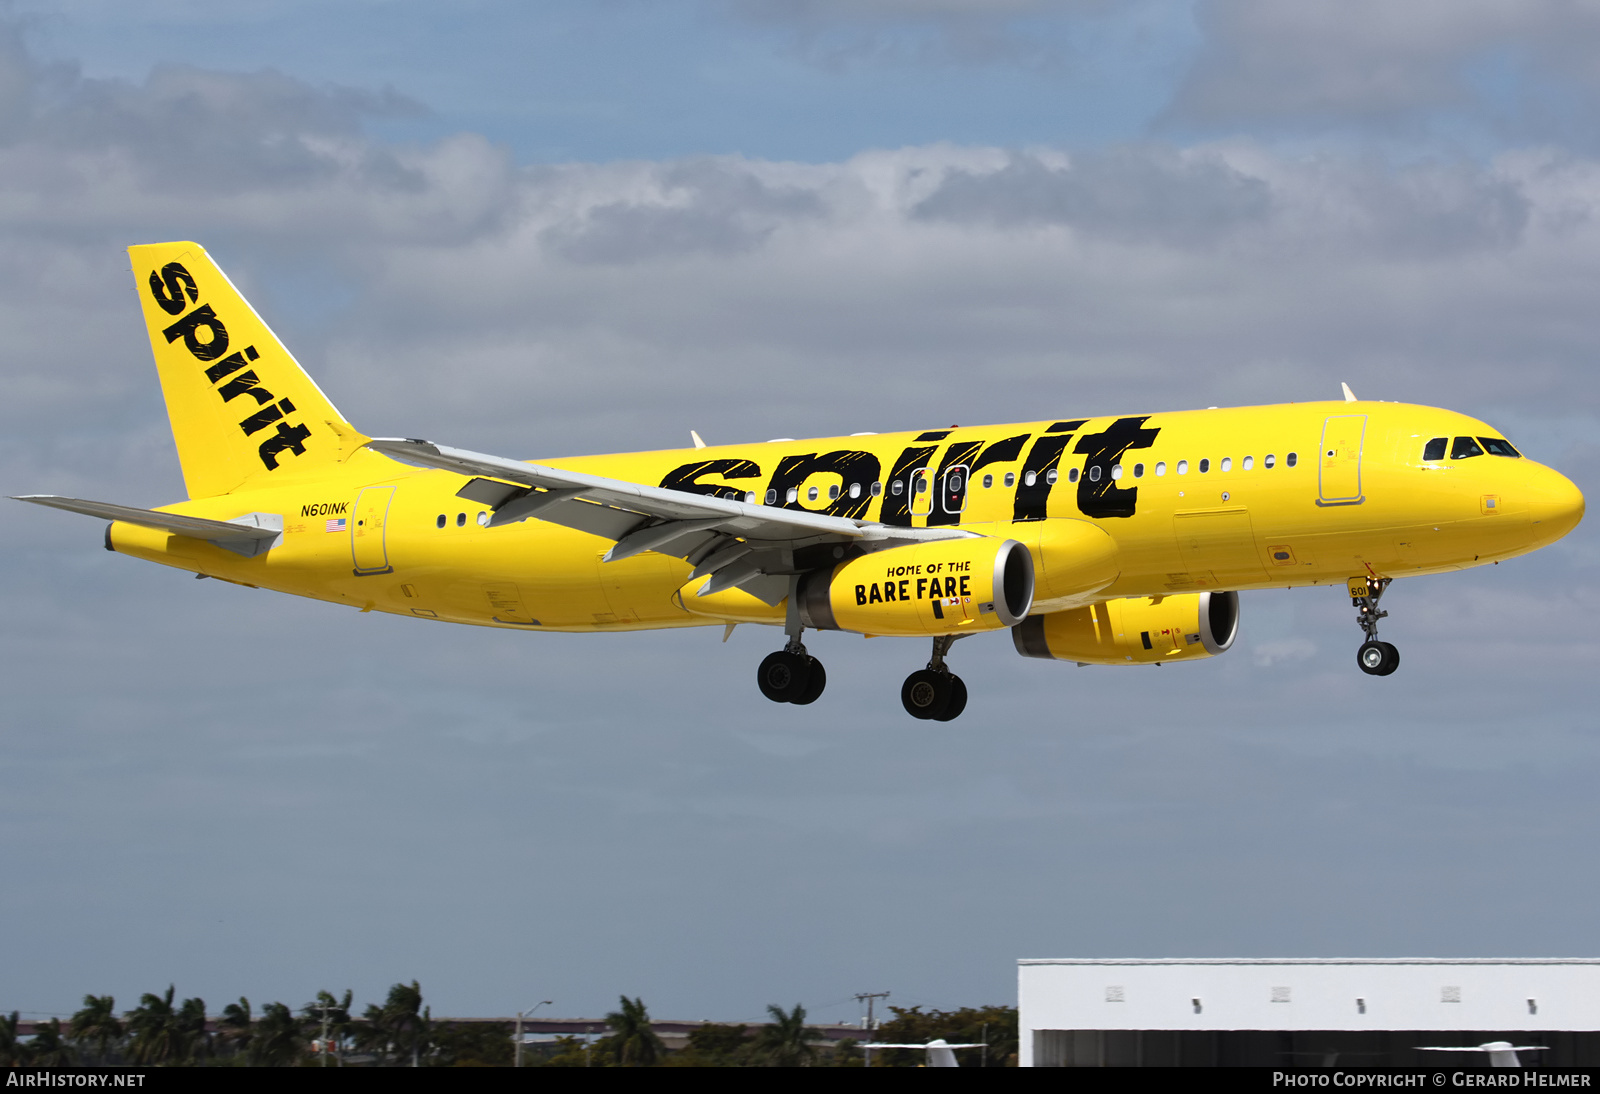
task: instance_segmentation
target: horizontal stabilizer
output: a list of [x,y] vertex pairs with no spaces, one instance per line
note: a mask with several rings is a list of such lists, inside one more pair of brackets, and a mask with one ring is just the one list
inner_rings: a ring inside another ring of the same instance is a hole
[[173,534],[212,542],[250,558],[268,547],[282,536],[281,517],[275,520],[268,514],[251,514],[233,521],[222,521],[143,509],[109,503],[47,495],[13,496],[13,500],[20,500],[112,521],[118,521],[161,530]]

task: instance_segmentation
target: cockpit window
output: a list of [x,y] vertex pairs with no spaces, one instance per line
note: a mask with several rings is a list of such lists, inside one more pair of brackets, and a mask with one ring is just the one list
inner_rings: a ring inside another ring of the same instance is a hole
[[1520,454],[1510,443],[1503,439],[1487,437],[1476,438],[1488,453],[1493,455],[1520,458]]
[[1461,459],[1483,455],[1483,450],[1472,437],[1456,437],[1453,442],[1450,454],[1451,459]]
[[1448,444],[1448,438],[1440,437],[1428,440],[1423,455],[1423,461],[1439,461],[1444,459]]

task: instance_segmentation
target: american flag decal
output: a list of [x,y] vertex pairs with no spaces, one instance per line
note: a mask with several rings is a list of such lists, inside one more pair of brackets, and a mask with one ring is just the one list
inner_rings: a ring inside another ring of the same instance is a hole
[[325,533],[342,532],[347,529],[346,518],[336,518],[334,519],[328,519],[325,524]]

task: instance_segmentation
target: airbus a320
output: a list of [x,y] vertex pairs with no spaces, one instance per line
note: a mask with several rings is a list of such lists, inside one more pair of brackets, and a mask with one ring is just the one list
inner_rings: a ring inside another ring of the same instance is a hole
[[1572,531],[1585,512],[1582,493],[1560,473],[1526,458],[1491,425],[1443,408],[1358,400],[1347,386],[1340,401],[1096,417],[704,447],[581,457],[524,462],[413,439],[374,439],[355,429],[330,402],[200,246],[179,241],[129,249],[189,499],[152,509],[37,494],[19,499],[106,519],[106,549],[222,580],[413,618],[530,631],[636,630],[749,623],[782,627],[788,641],[759,664],[756,684],[771,701],[807,705],[822,696],[827,673],[802,641],[807,630],[923,638],[932,656],[903,681],[901,703],[917,719],[953,720],[967,705],[967,688],[948,663],[956,639],[1007,629],[1020,655],[1087,665],[1153,665],[1215,657],[1237,636],[1240,590],[1337,584],[1350,595],[1363,636],[1356,659],[1362,672],[1383,677],[1398,668],[1398,649],[1378,637],[1382,598],[1393,579],[1488,564],[1539,549]]

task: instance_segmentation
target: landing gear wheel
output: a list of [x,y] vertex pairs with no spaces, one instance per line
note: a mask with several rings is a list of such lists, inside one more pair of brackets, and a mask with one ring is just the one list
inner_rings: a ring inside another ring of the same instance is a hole
[[826,672],[821,662],[817,659],[808,657],[810,664],[810,676],[808,684],[801,695],[790,701],[795,705],[807,705],[816,701],[822,694],[826,685]]
[[902,688],[901,698],[905,710],[914,717],[926,720],[939,718],[950,704],[953,690],[948,682],[953,678],[950,674],[925,669],[914,672],[907,677]]
[[1397,648],[1390,643],[1373,640],[1363,644],[1358,651],[1358,664],[1362,671],[1370,675],[1385,676],[1392,674],[1398,667],[1399,655]]
[[815,662],[808,656],[781,650],[766,657],[758,668],[758,685],[763,695],[773,702],[793,703],[805,694],[810,684]]
[[962,713],[967,703],[968,694],[965,684],[959,676],[950,673],[948,680],[950,691],[950,698],[944,711],[933,719],[945,722],[952,721]]

